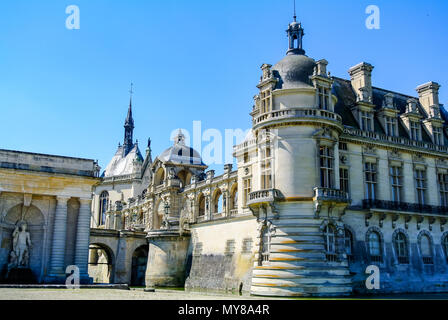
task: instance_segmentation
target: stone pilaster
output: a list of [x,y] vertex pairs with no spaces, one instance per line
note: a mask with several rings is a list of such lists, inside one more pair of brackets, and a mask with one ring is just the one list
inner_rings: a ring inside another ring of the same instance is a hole
[[57,203],[55,213],[53,235],[50,268],[49,276],[55,281],[59,282],[65,280],[65,262],[64,264],[65,256],[66,235],[67,225],[67,203],[70,198],[68,197],[57,197]]
[[90,229],[89,225],[90,223],[91,203],[91,199],[80,199],[80,205],[78,219],[76,239],[75,260],[75,264],[78,266],[80,273],[81,282],[88,281],[88,259],[89,247]]

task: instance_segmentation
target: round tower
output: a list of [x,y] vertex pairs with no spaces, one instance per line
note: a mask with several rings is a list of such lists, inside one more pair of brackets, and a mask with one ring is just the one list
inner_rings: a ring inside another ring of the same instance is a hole
[[275,65],[263,64],[261,80],[257,86],[259,94],[255,96],[255,105],[251,113],[253,145],[251,158],[256,160],[248,164],[252,177],[247,204],[260,223],[259,254],[255,263],[251,290],[252,294],[304,296],[311,295],[342,295],[351,293],[351,288],[346,256],[343,251],[330,256],[324,241],[324,233],[330,225],[338,229],[338,241],[343,241],[343,227],[339,220],[349,202],[347,194],[339,189],[339,170],[338,141],[343,129],[341,118],[334,110],[338,99],[332,93],[333,80],[326,71],[328,62],[324,60],[317,61],[305,55],[303,44],[304,28],[294,19],[287,29],[289,44],[286,56]]

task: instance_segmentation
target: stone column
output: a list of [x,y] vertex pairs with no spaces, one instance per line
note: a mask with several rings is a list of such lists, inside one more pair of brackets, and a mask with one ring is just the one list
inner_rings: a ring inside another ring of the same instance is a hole
[[88,255],[89,251],[90,229],[91,199],[80,199],[80,205],[78,217],[77,231],[76,238],[75,261],[75,265],[77,265],[79,269],[81,282],[89,282],[88,269]]
[[66,241],[67,219],[67,203],[70,198],[68,197],[61,197],[57,196],[57,203],[55,212],[54,223],[52,246],[50,266],[50,270],[49,274],[51,278],[55,281],[59,282],[65,280],[65,251]]

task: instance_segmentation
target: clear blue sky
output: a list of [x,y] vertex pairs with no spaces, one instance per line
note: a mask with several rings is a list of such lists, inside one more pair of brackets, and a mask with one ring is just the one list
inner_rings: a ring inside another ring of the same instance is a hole
[[[285,30],[292,19],[292,0],[224,0],[220,1],[82,0],[16,0],[2,2],[0,6],[0,148],[98,159],[104,169],[123,137],[123,125],[129,99],[129,83],[134,82],[134,101],[135,137],[139,140],[143,154],[149,135],[153,141],[153,157],[171,145],[169,134],[174,128],[182,127],[191,131],[193,120],[201,120],[203,129],[249,128],[251,110],[262,63],[275,63],[285,55],[287,43]],[[374,64],[373,81],[375,86],[413,95],[417,86],[431,80],[439,82],[442,86],[440,96],[442,104],[448,103],[448,44],[448,1],[349,1],[297,0],[298,19],[305,28],[304,46],[309,56],[316,59],[327,58],[332,75],[348,78],[347,69],[363,60]],[[375,3],[381,10],[381,30],[368,30],[365,26],[365,7]],[[81,14],[81,30],[67,30],[65,7],[78,4]]]

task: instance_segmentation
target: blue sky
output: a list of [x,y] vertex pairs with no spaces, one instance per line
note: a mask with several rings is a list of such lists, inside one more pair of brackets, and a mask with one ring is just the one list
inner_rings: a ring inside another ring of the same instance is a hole
[[[98,159],[103,169],[115,152],[118,142],[123,140],[123,125],[129,100],[129,84],[134,83],[134,116],[136,128],[134,133],[144,153],[147,138],[152,137],[153,157],[171,145],[170,134],[175,128],[181,127],[192,131],[193,120],[202,120],[202,129],[215,128],[222,131],[229,128],[247,129],[250,125],[250,113],[260,73],[259,67],[264,63],[274,64],[284,56],[287,49],[286,27],[292,19],[292,0],[270,1],[266,0],[178,1],[130,0],[126,1],[96,0],[47,1],[43,0],[2,1],[0,8],[0,148]],[[297,0],[297,14],[305,29],[304,47],[311,58],[327,58],[332,75],[347,78],[348,68],[364,60],[374,65],[373,82],[375,86],[413,95],[418,85],[433,80],[442,85],[440,93],[441,103],[448,104],[447,23],[448,1],[301,1]],[[369,30],[365,27],[366,7],[372,3],[381,9],[381,30]],[[74,4],[80,8],[81,30],[65,29],[66,7]],[[222,166],[212,166],[220,172]]]

